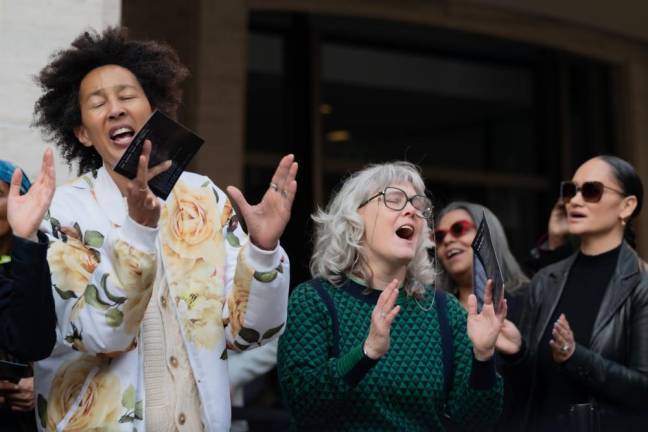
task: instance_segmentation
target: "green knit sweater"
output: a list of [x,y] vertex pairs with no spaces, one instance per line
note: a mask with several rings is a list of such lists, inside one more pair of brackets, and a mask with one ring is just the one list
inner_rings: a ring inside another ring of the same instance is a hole
[[339,325],[339,354],[333,356],[334,338],[331,314],[310,281],[299,285],[290,296],[286,332],[279,341],[278,369],[281,386],[291,411],[293,424],[298,430],[365,431],[396,430],[406,431],[443,430],[440,416],[444,407],[455,423],[468,429],[479,428],[496,420],[501,410],[502,400],[502,381],[495,371],[493,360],[481,363],[474,358],[471,344],[466,332],[466,313],[454,296],[447,296],[448,319],[453,338],[453,379],[447,402],[445,398],[440,328],[432,293],[418,301],[401,291],[397,300],[402,309],[392,325],[390,350],[376,362],[363,355],[362,345],[369,331],[371,313],[380,293],[348,280],[342,287],[337,288],[326,282],[322,282],[333,301]]

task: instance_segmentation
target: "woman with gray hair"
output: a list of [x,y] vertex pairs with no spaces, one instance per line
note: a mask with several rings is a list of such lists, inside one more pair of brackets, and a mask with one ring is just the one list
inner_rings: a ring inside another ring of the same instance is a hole
[[435,274],[433,265],[427,258],[428,221],[432,212],[431,201],[425,195],[424,182],[415,166],[404,161],[370,166],[350,176],[325,209],[312,216],[316,226],[311,271],[314,279],[298,286],[290,297],[287,329],[279,344],[278,368],[281,385],[291,411],[294,429],[303,430],[409,430],[443,430],[444,414],[465,427],[472,428],[494,422],[500,412],[502,392],[501,378],[496,374],[493,358],[495,342],[506,313],[506,305],[496,315],[489,291],[481,313],[477,313],[476,299],[472,297],[468,316],[455,298],[431,287]]

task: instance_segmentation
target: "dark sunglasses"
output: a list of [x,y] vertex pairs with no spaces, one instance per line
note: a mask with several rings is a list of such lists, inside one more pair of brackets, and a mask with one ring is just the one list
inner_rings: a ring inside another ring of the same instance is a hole
[[585,202],[596,203],[600,201],[604,192],[606,189],[618,193],[625,198],[626,194],[616,189],[606,186],[602,182],[596,181],[583,182],[581,186],[577,186],[575,182],[571,181],[562,181],[560,187],[560,195],[564,204],[567,204],[579,191],[582,197]]
[[437,245],[442,243],[447,233],[449,232],[454,236],[452,237],[458,238],[464,235],[471,230],[475,228],[475,225],[471,222],[467,220],[459,220],[451,225],[448,229],[435,229],[433,234],[434,236],[434,240]]

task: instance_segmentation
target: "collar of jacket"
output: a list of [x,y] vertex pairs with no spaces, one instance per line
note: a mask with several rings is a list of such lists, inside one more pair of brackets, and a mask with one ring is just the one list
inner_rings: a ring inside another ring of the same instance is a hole
[[[624,241],[621,246],[615,270],[607,287],[593,327],[590,343],[592,345],[597,335],[616,311],[625,301],[639,281],[643,267],[642,261],[631,247]],[[558,287],[545,321],[541,327],[543,333],[560,300],[570,271],[580,251],[577,251],[568,258],[555,266],[550,270],[547,279],[548,283]]]

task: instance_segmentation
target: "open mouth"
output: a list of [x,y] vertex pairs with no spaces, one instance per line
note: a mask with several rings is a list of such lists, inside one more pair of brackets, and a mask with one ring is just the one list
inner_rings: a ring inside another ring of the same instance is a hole
[[446,256],[449,260],[450,259],[464,252],[463,251],[459,249],[449,249],[446,254]]
[[112,141],[121,146],[125,146],[129,145],[136,132],[131,127],[125,126],[121,126],[111,131],[109,136]]
[[572,219],[576,219],[576,220],[585,218],[587,216],[583,213],[579,212],[570,212],[569,214],[569,218]]
[[414,233],[414,227],[411,225],[407,224],[400,227],[396,230],[396,235],[400,238],[407,240],[409,240],[413,237]]

